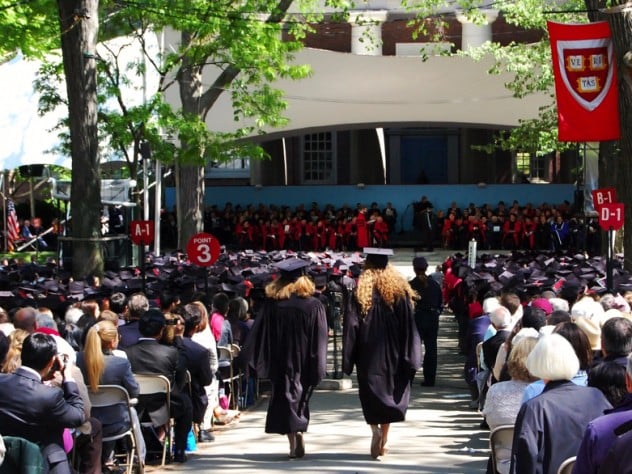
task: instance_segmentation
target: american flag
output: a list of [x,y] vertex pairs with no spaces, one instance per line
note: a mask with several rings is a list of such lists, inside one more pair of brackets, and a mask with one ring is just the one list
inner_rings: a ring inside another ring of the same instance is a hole
[[7,247],[9,251],[14,251],[15,247],[14,243],[19,239],[19,224],[17,214],[15,210],[15,206],[13,200],[8,200],[7,207],[7,230],[6,234],[7,238]]

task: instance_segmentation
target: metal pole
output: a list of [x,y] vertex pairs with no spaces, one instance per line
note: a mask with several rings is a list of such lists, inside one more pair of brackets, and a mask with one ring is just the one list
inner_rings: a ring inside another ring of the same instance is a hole
[[155,236],[154,239],[154,252],[156,256],[160,256],[161,246],[161,229],[160,231],[161,223],[161,212],[162,190],[162,167],[160,161],[156,159],[155,168],[155,186],[154,221]]
[[140,257],[140,261],[141,259],[140,265],[142,276],[142,290],[143,294],[146,294],[146,282],[145,261],[145,246],[146,245],[143,244],[139,245]]
[[149,193],[148,186],[149,188],[148,171],[148,167],[147,163],[149,158],[143,155],[143,220],[149,220]]
[[613,229],[611,226],[608,231],[608,246],[607,250],[606,275],[606,285],[609,292],[612,292],[613,288],[613,255],[614,251],[613,246],[614,246],[613,235]]
[[0,188],[2,189],[3,205],[3,227],[5,231],[4,234],[4,252],[7,253],[8,251],[8,240],[7,235],[8,237],[7,214],[7,198],[5,194],[5,171],[0,176]]

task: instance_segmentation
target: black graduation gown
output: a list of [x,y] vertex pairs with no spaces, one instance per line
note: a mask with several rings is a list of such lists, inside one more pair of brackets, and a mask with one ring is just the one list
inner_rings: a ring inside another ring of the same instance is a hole
[[371,309],[364,319],[361,315],[356,300],[351,302],[345,314],[344,326],[343,369],[346,374],[350,375],[356,365],[360,399],[364,416],[367,423],[371,425],[404,421],[410,397],[410,382],[415,373],[421,366],[422,353],[419,335],[415,325],[413,309],[410,301],[404,300],[397,301],[392,310],[376,295]]
[[265,432],[283,434],[307,431],[310,416],[308,402],[313,390],[326,374],[327,336],[327,325],[324,305],[315,297],[303,298],[293,296],[287,300],[266,300],[256,318],[245,347],[247,357],[259,377],[270,379],[272,386],[272,392],[267,414]]

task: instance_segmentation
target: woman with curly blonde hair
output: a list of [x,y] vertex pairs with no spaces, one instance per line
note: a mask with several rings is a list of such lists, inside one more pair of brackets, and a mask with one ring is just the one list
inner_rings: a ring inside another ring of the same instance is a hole
[[410,382],[421,365],[421,344],[414,318],[414,300],[418,297],[406,279],[393,267],[388,264],[388,256],[394,253],[389,249],[364,248],[367,255],[364,268],[359,278],[354,296],[345,313],[344,326],[343,369],[349,376],[356,365],[360,401],[365,419],[372,429],[370,453],[374,459],[384,455],[390,424],[404,420],[410,397]]
[[280,276],[265,288],[266,298],[256,318],[243,350],[244,360],[248,360],[260,378],[270,379],[272,387],[265,427],[265,432],[287,435],[290,449],[289,458],[301,458],[306,453],[302,434],[307,430],[310,418],[309,400],[314,389],[326,373],[327,327],[325,307],[314,295],[315,285],[304,272],[310,263],[297,257],[278,263]]

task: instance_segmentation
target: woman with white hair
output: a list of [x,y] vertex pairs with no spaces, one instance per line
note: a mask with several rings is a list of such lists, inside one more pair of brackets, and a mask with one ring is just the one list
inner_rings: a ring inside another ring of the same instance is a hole
[[591,387],[578,386],[570,381],[579,369],[580,363],[570,342],[562,336],[556,333],[542,336],[526,360],[526,367],[531,374],[544,380],[545,388],[541,395],[523,403],[516,420],[512,450],[510,473],[555,473],[564,460],[576,455],[585,429],[589,422],[599,416],[611,406],[601,391]]

